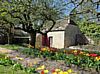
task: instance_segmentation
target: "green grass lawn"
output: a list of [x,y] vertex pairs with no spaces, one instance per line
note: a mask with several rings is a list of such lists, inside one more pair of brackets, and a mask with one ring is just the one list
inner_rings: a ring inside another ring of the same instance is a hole
[[9,49],[13,50],[17,50],[21,47],[23,46],[17,45],[9,45],[5,44],[7,45],[0,45],[0,47]]
[[17,71],[12,69],[12,67],[10,66],[6,66],[0,65],[0,74],[29,74],[27,73],[23,70],[17,70]]

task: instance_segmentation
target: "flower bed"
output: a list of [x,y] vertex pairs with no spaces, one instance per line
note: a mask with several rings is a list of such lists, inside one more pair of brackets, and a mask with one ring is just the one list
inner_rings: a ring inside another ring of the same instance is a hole
[[[28,74],[31,74],[34,73],[34,74],[39,74],[38,72],[36,72],[34,67],[26,67],[21,64],[15,61],[12,60],[10,60],[10,58],[5,55],[2,54],[0,54],[0,66],[2,66],[2,67],[7,67],[10,68],[9,70],[12,70],[6,74],[11,74],[13,72],[13,74],[17,74],[17,70],[19,73],[26,74],[28,73]],[[5,69],[5,70],[7,70]],[[3,72],[3,71],[2,71]],[[5,71],[6,72],[6,71]],[[2,74],[3,74],[3,73]]]
[[53,69],[50,71],[46,69],[45,65],[43,65],[39,67],[36,69],[40,74],[77,74],[77,73],[73,71],[75,70],[69,69],[65,71],[64,71],[60,69]]
[[60,49],[45,47],[43,47],[39,49],[25,49],[22,51],[24,54],[28,54],[27,55],[35,58],[36,57],[43,58],[47,60],[63,60],[65,62],[66,66],[71,67],[77,67],[77,69],[81,68],[82,70],[86,70],[87,69],[88,71],[92,70],[97,70],[94,72],[99,72],[100,68],[100,53],[99,52],[95,52],[80,50],[70,50]]
[[[5,58],[4,60],[7,62],[5,63],[4,62],[2,63],[0,59],[1,64],[3,64],[4,63],[4,65],[9,65],[9,64],[16,68],[13,69],[22,69],[26,71],[27,72],[34,72],[32,73],[36,72],[42,74],[44,73],[45,74],[45,70],[46,72],[47,70],[48,74],[55,74],[60,73],[65,74],[63,73],[67,74],[71,74],[76,73],[81,74],[80,70],[81,71],[87,71],[93,73],[98,73],[96,72],[100,73],[99,71],[100,69],[100,52],[96,52],[83,50],[74,50],[70,49],[72,50],[67,49],[69,50],[65,49],[60,49],[45,47],[43,47],[39,49],[25,48],[26,47],[20,48],[18,49],[21,49],[17,51],[21,52],[26,55],[32,58],[39,58],[44,59],[41,61],[45,63],[40,64],[42,63],[37,63],[37,61],[35,65],[34,65],[30,63],[31,67],[27,67],[27,68],[17,63],[11,64],[11,59],[9,63],[7,63],[8,60],[10,60]],[[51,63],[48,65],[45,64],[47,63],[46,60],[51,61],[56,61],[56,63],[52,65],[55,65],[59,60],[63,61],[64,63],[62,66],[60,63],[61,67],[59,67],[59,65],[54,68],[53,70],[55,70],[54,72],[50,69],[48,69],[48,67],[52,68]],[[43,64],[45,67],[44,69],[38,70],[37,69],[37,68],[42,66]],[[69,70],[70,68],[73,72],[72,73],[68,73],[67,70]],[[16,57],[17,59],[22,60],[24,59],[17,57]],[[68,67],[68,69],[66,68],[67,69],[62,68],[63,66],[66,67]],[[58,72],[56,72],[56,68],[57,69],[61,70]],[[80,73],[77,72],[79,71]],[[91,73],[86,73],[89,74]],[[84,72],[83,74],[85,74]]]

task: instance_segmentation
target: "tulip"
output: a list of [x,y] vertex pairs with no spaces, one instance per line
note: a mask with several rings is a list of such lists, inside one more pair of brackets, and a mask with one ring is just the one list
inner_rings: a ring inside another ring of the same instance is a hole
[[43,65],[39,67],[38,66],[37,70],[42,70],[46,67]]
[[49,71],[48,70],[44,70],[44,73],[48,74]]
[[24,58],[18,57],[14,57],[17,58],[19,60],[24,60]]
[[59,69],[55,69],[56,72],[62,71]]
[[59,71],[61,72],[58,72],[58,74],[63,74],[63,71]]
[[80,54],[84,54],[85,53],[81,51]]
[[88,54],[92,57],[96,57],[98,55],[96,54]]
[[52,74],[59,74],[57,72],[53,72]]
[[94,60],[99,61],[100,60],[100,56],[94,58],[96,59]]
[[77,50],[75,50],[72,52],[77,53]]
[[42,70],[40,74],[45,74],[43,70]]
[[68,73],[72,73],[72,69],[68,69],[67,71]]
[[70,74],[67,72],[63,72],[63,74]]
[[89,56],[90,56],[88,53],[84,55]]
[[44,48],[41,48],[42,51],[46,51],[48,49]]
[[52,69],[52,72],[55,72],[55,69]]

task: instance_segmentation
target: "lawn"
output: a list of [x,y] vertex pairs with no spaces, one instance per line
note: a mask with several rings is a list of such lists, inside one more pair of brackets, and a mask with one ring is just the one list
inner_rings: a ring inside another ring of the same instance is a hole
[[23,70],[14,70],[13,71],[12,66],[8,66],[0,65],[0,74],[28,74]]
[[23,46],[17,45],[13,45],[15,44],[10,45],[6,44],[7,45],[0,45],[0,47],[9,49],[13,50],[17,50],[21,47]]

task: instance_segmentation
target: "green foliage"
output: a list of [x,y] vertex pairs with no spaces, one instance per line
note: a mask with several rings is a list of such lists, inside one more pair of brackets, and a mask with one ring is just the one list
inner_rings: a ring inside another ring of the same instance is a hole
[[[10,71],[15,73],[11,73],[12,74],[16,74],[20,74],[20,73],[23,74],[24,73],[25,74],[29,73],[28,74],[34,73],[38,74],[35,70],[35,68],[33,67],[25,67],[21,64],[15,61],[11,60],[10,59],[5,56],[7,55],[4,55],[0,54],[0,67],[2,64],[3,68],[4,66],[9,67],[10,67],[10,69],[8,68],[10,70],[12,70]],[[10,73],[10,72],[7,73],[6,71],[7,74],[10,74]],[[8,71],[8,70],[4,69],[7,71]],[[18,73],[16,73],[18,72],[16,71],[20,72]],[[1,68],[0,71],[1,73]],[[3,69],[3,71],[4,71],[4,70]]]
[[[100,40],[100,25],[98,25],[95,23],[90,23],[82,22],[78,22],[78,25],[83,34],[86,34],[84,35],[88,36],[94,40],[96,44],[97,43],[98,45],[98,43]],[[97,41],[98,41],[98,42],[97,42]]]
[[[16,0],[18,1],[10,0],[12,1],[0,1],[1,4],[0,9],[0,13],[1,13],[0,17],[3,17],[0,19],[2,19],[8,23],[12,24],[10,23],[16,24],[14,25],[20,24],[24,25],[22,29],[27,31],[28,33],[29,29],[40,30],[40,28],[43,28],[43,25],[47,25],[45,24],[46,22],[44,21],[53,21],[51,22],[55,21],[55,23],[57,19],[59,19],[64,16],[64,11],[66,8],[66,3],[64,3],[64,0],[61,1],[57,0],[58,1],[52,0],[23,0],[25,1],[21,0],[22,1],[18,0],[20,1]],[[53,26],[50,24],[49,24],[49,25]],[[7,20],[4,20],[5,19]]]
[[28,74],[23,70],[17,70],[17,71],[12,69],[12,66],[8,66],[0,65],[0,74]]

